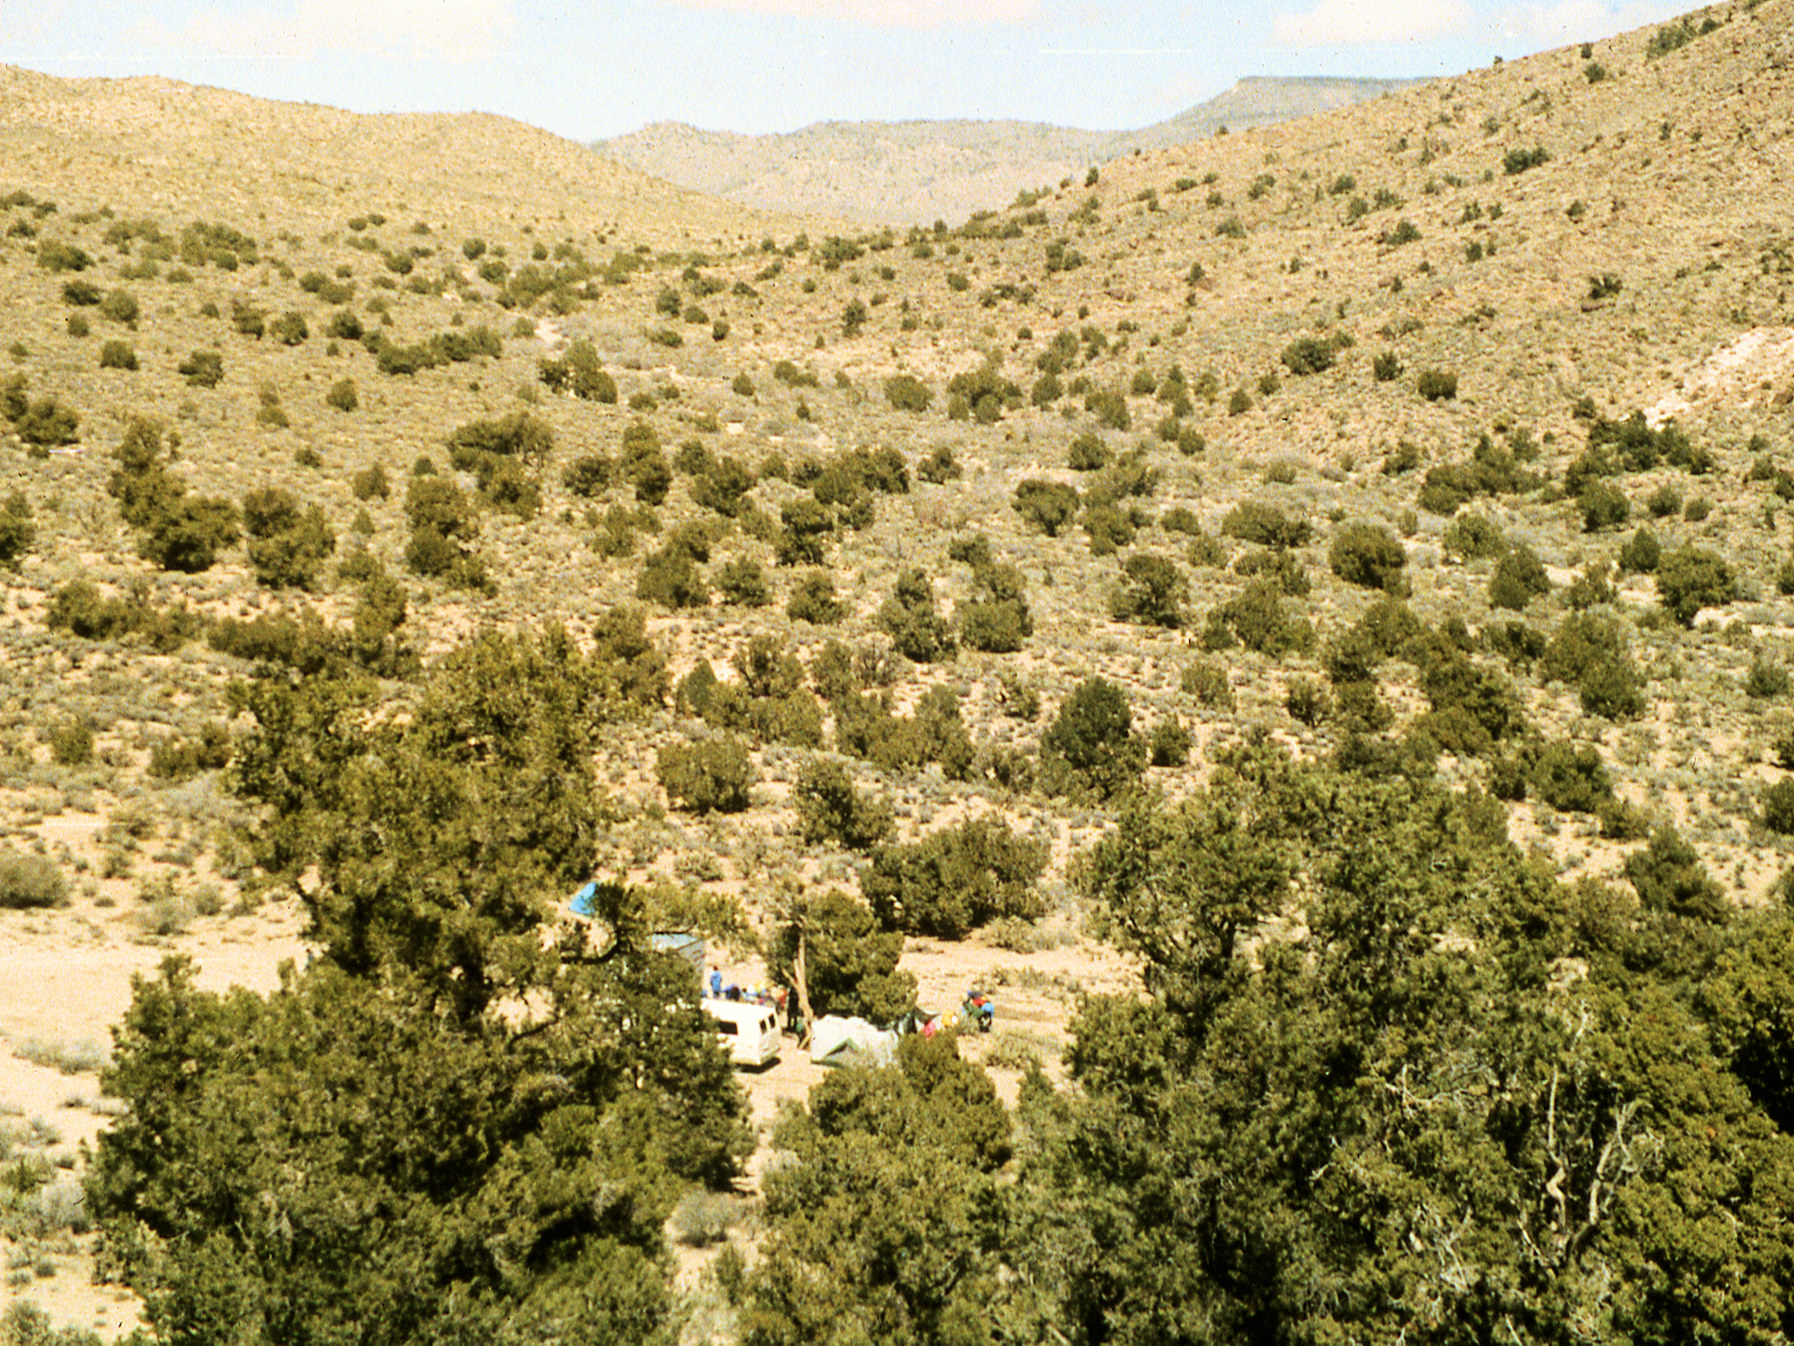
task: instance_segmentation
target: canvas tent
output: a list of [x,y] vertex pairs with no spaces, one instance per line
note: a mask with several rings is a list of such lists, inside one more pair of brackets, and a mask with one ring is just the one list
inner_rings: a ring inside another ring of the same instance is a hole
[[898,1037],[896,1032],[879,1029],[864,1019],[830,1015],[818,1019],[812,1027],[810,1049],[811,1061],[825,1066],[858,1065],[877,1066],[890,1064],[895,1060]]

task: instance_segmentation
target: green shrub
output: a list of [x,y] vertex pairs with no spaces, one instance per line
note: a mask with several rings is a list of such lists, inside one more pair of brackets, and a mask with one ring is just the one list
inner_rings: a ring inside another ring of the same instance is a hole
[[1290,518],[1275,506],[1252,500],[1242,500],[1222,519],[1221,534],[1251,543],[1282,549],[1307,545],[1312,536],[1312,527],[1306,520]]
[[62,766],[80,766],[88,764],[92,759],[94,739],[91,725],[84,717],[74,717],[56,724],[49,732],[49,742],[53,762]]
[[1112,457],[1106,444],[1094,433],[1086,432],[1073,440],[1069,448],[1067,465],[1075,471],[1094,471],[1106,467]]
[[195,349],[177,368],[177,372],[185,376],[190,385],[208,388],[216,387],[225,374],[221,352]]
[[1186,665],[1180,676],[1180,690],[1186,695],[1192,696],[1205,708],[1229,711],[1234,710],[1235,700],[1226,666],[1217,660],[1197,659]]
[[1206,649],[1222,650],[1237,642],[1254,651],[1275,658],[1291,652],[1304,652],[1314,649],[1315,637],[1313,627],[1305,618],[1291,616],[1284,610],[1276,583],[1258,578],[1248,584],[1240,594],[1211,610],[1204,627],[1202,642]]
[[913,974],[897,970],[904,940],[900,930],[882,930],[871,908],[835,888],[818,896],[797,899],[781,918],[769,954],[769,975],[780,985],[795,985],[797,959],[801,949],[808,1000],[813,1013],[861,1016],[876,1024],[892,1022],[915,1006],[917,984]]
[[894,814],[889,804],[863,796],[855,787],[845,768],[836,760],[816,758],[801,770],[792,795],[803,840],[808,844],[830,843],[840,845],[849,850],[867,852],[890,839],[895,833]]
[[1028,523],[1050,537],[1055,537],[1076,516],[1079,500],[1077,489],[1065,484],[1038,479],[1026,479],[1019,483],[1014,492],[1013,507]]
[[294,494],[281,488],[265,488],[246,494],[243,504],[244,528],[250,538],[246,554],[260,584],[271,587],[313,588],[325,561],[336,549],[336,536],[316,504],[301,510]]
[[619,459],[620,475],[633,487],[637,500],[649,505],[659,505],[664,502],[672,482],[672,471],[663,451],[659,437],[650,426],[639,420],[632,423],[623,434]]
[[351,413],[359,408],[358,390],[354,378],[345,377],[332,383],[324,399],[327,405],[343,413]]
[[1659,595],[1665,609],[1676,622],[1685,627],[1691,627],[1695,616],[1703,607],[1718,606],[1735,601],[1739,595],[1738,584],[1726,562],[1715,553],[1692,545],[1685,545],[1662,556],[1655,574]]
[[47,856],[17,853],[9,849],[0,851],[0,909],[13,910],[51,908],[66,905],[68,901],[66,878],[60,866]]
[[766,607],[771,601],[770,588],[764,571],[759,562],[749,557],[737,557],[722,565],[716,573],[716,584],[726,603],[737,606]]
[[1054,793],[1088,793],[1103,799],[1110,799],[1139,778],[1144,763],[1144,746],[1132,729],[1132,712],[1124,689],[1098,676],[1082,680],[1065,699],[1040,741],[1044,785]]
[[1633,885],[1645,910],[1659,912],[1718,924],[1725,919],[1725,897],[1692,848],[1673,827],[1665,826],[1654,830],[1645,849],[1628,854],[1624,863],[1624,875]]
[[898,651],[916,662],[927,663],[950,659],[954,656],[956,644],[951,627],[939,613],[934,600],[931,582],[925,572],[916,567],[901,573],[890,597],[881,605],[876,616],[877,623],[891,638]]
[[1515,147],[1506,151],[1503,160],[1503,172],[1509,176],[1515,176],[1548,162],[1551,156],[1547,150],[1540,145],[1529,150]]
[[1452,400],[1456,397],[1458,389],[1458,378],[1454,372],[1430,368],[1422,371],[1417,377],[1416,388],[1419,394],[1428,401]]
[[702,815],[714,812],[730,813],[744,811],[749,805],[749,790],[755,776],[747,747],[732,737],[716,735],[694,744],[668,744],[657,754],[657,777],[674,806]]
[[1400,541],[1383,526],[1361,522],[1345,524],[1335,535],[1329,549],[1329,564],[1334,573],[1347,582],[1363,587],[1399,592],[1404,588],[1403,570],[1406,562],[1406,552]]
[[1786,697],[1790,691],[1791,679],[1787,669],[1774,661],[1759,655],[1754,658],[1744,684],[1746,695],[1758,699],[1769,699]]
[[369,467],[356,472],[351,479],[351,487],[354,498],[361,501],[365,501],[376,498],[384,500],[390,497],[391,487],[389,478],[382,464],[376,463]]
[[1613,797],[1612,782],[1597,749],[1590,745],[1575,745],[1562,741],[1545,744],[1537,753],[1530,772],[1530,784],[1537,797],[1559,811],[1591,813]]
[[1522,611],[1533,599],[1549,592],[1551,585],[1542,562],[1532,549],[1522,544],[1513,547],[1503,554],[1491,577],[1489,588],[1489,601],[1493,606],[1514,611]]
[[1508,549],[1507,537],[1499,524],[1483,515],[1459,514],[1444,530],[1442,541],[1445,551],[1464,559],[1475,559],[1502,556]]
[[1661,545],[1652,529],[1642,525],[1623,544],[1618,554],[1618,564],[1621,572],[1654,574],[1662,557]]
[[911,845],[877,847],[860,885],[872,911],[884,928],[953,939],[1002,916],[1035,919],[1044,908],[1035,883],[1045,866],[1047,848],[1015,835],[1006,823],[987,816],[932,834]]
[[1403,371],[1403,363],[1394,351],[1383,351],[1375,357],[1372,364],[1373,376],[1378,383],[1392,382],[1400,376]]
[[831,625],[841,620],[846,612],[846,606],[837,599],[833,575],[825,570],[816,570],[802,577],[795,586],[786,608],[786,614],[791,620],[808,622],[818,625]]
[[635,596],[675,610],[701,608],[709,605],[709,590],[698,567],[685,549],[669,544],[649,555],[644,562],[638,577]]
[[1190,733],[1174,715],[1160,720],[1154,727],[1148,741],[1148,760],[1152,766],[1160,768],[1182,767],[1188,764],[1193,741]]
[[589,498],[602,494],[609,486],[612,478],[613,462],[604,456],[587,454],[575,459],[562,471],[562,483],[569,492],[577,496]]
[[99,358],[99,367],[121,369],[134,371],[140,368],[137,354],[129,342],[117,338],[107,340],[102,346]]
[[961,478],[962,470],[951,447],[938,444],[917,466],[917,475],[921,480],[937,485]]
[[1630,504],[1623,492],[1608,482],[1596,479],[1584,485],[1578,497],[1578,504],[1583,520],[1584,530],[1588,532],[1604,531],[1624,524],[1630,518]]
[[1333,338],[1307,336],[1298,338],[1285,347],[1281,354],[1282,363],[1293,375],[1304,376],[1326,371],[1334,365],[1338,348],[1337,341]]
[[1110,613],[1113,619],[1170,629],[1181,627],[1187,619],[1188,584],[1172,562],[1166,558],[1146,553],[1135,553],[1122,566],[1123,582],[1111,592]]
[[33,521],[30,507],[22,492],[15,491],[0,503],[0,566],[16,567],[21,557],[32,548],[36,540],[36,527]]
[[139,544],[139,553],[163,569],[189,573],[201,573],[215,564],[217,551],[236,544],[240,537],[237,507],[227,499],[183,497],[166,506],[149,521],[146,534]]

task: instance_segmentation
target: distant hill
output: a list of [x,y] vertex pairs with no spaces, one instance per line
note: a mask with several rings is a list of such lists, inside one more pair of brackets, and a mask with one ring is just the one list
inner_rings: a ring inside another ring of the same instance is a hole
[[1044,186],[1136,149],[1162,149],[1213,135],[1221,126],[1240,131],[1338,109],[1381,96],[1412,81],[1371,79],[1252,77],[1166,121],[1138,130],[1103,132],[1016,121],[823,122],[783,134],[747,135],[708,131],[678,122],[661,122],[593,146],[623,164],[679,185],[760,209],[841,216],[877,223],[911,224],[962,220],[976,210],[1002,207],[1021,190]]

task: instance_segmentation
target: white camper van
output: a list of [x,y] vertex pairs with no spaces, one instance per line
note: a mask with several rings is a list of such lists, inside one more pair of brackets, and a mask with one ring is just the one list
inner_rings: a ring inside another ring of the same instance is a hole
[[712,1018],[721,1041],[727,1045],[733,1063],[758,1068],[776,1060],[780,1054],[781,1040],[775,1006],[705,997],[701,1002],[702,1009]]

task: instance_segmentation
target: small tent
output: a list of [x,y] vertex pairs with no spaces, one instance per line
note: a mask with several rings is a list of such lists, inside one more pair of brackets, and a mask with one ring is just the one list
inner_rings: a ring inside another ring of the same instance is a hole
[[877,1066],[890,1064],[895,1060],[898,1036],[895,1032],[880,1029],[863,1019],[830,1015],[818,1019],[811,1029],[810,1060],[824,1066],[858,1065]]

